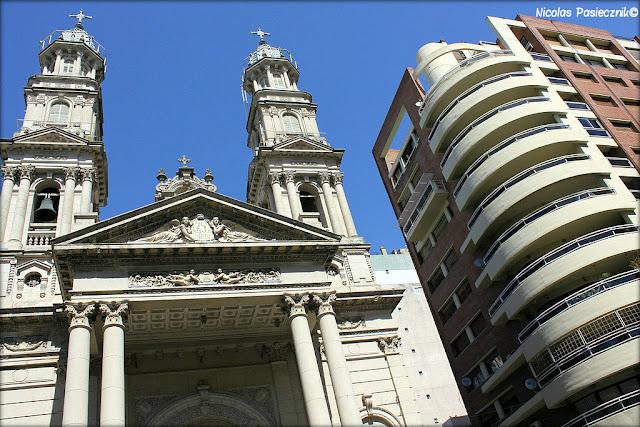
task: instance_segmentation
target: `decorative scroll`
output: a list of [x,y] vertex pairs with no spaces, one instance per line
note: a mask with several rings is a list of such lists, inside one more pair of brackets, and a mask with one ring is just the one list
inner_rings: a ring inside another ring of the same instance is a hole
[[401,338],[396,336],[394,337],[386,337],[378,339],[378,345],[380,349],[383,353],[390,353],[397,352],[401,344]]
[[251,270],[224,271],[220,268],[213,272],[206,271],[197,274],[194,269],[184,273],[176,272],[165,274],[155,274],[147,275],[137,274],[129,277],[129,285],[134,286],[159,287],[177,287],[207,285],[223,285],[247,283],[271,283],[280,281],[281,274],[279,270],[275,269]]
[[359,318],[357,319],[347,319],[340,322],[337,325],[339,330],[352,330],[356,329],[361,326],[366,326],[365,320],[363,318]]
[[241,227],[229,221],[223,221],[218,217],[214,217],[210,220],[206,219],[203,214],[199,214],[193,219],[184,216],[181,220],[174,219],[155,232],[136,241],[136,242],[157,243],[207,242],[243,242],[262,241],[267,240],[255,236],[248,231],[250,230],[241,231],[236,229]]
[[34,351],[40,348],[45,349],[49,346],[49,341],[41,337],[17,337],[15,338],[4,338],[2,343],[0,343],[0,353],[9,352],[27,352]]

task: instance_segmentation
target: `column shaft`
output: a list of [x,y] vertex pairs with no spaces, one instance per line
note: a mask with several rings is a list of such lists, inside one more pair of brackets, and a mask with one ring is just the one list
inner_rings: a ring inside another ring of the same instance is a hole
[[326,206],[329,213],[331,223],[332,227],[332,231],[337,234],[345,235],[346,233],[343,228],[343,225],[336,211],[334,204],[332,188],[331,187],[328,179],[322,179],[322,188],[324,196]]
[[296,188],[292,177],[287,177],[286,187],[287,189],[287,194],[290,206],[292,218],[299,221],[300,210],[298,204],[299,202]]
[[29,196],[29,192],[31,181],[31,177],[29,173],[22,173],[20,180],[15,210],[13,217],[13,223],[9,240],[22,242],[24,225],[26,218],[26,214]]
[[64,191],[62,207],[62,213],[59,236],[70,232],[73,221],[74,198],[76,182],[75,175],[75,171],[68,170],[67,172]]
[[5,168],[3,171],[4,175],[2,188],[0,196],[0,241],[4,241],[7,226],[9,210],[13,192],[14,182],[13,169]]
[[285,215],[284,211],[282,197],[282,190],[278,176],[275,175],[271,177],[272,179],[272,188],[273,198],[275,205],[276,211],[278,214]]
[[93,171],[91,170],[83,170],[83,176],[81,198],[81,205],[80,212],[84,213],[91,212],[92,206]]
[[335,187],[338,199],[339,204],[347,231],[347,236],[353,236],[357,235],[357,233],[351,212],[347,201],[342,182],[336,180]]
[[334,312],[328,312],[320,316],[319,321],[325,353],[327,360],[332,383],[342,426],[349,427],[361,425],[362,421],[356,406],[355,395],[349,372],[344,354]]
[[103,340],[102,376],[101,391],[100,426],[125,426],[125,384],[124,361],[124,330],[122,326],[118,325],[105,326]]

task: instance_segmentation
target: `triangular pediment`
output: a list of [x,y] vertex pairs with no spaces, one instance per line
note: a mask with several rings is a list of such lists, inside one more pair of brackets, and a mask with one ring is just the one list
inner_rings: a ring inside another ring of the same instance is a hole
[[197,189],[143,207],[112,218],[75,232],[56,238],[53,242],[54,247],[91,244],[100,246],[107,245],[120,247],[124,245],[130,248],[143,248],[191,246],[275,245],[281,242],[310,242],[339,243],[340,236],[244,202],[203,189]]
[[47,128],[25,134],[18,136],[13,139],[14,143],[58,143],[67,144],[88,145],[88,140],[58,128],[52,127]]
[[331,152],[333,151],[331,147],[327,144],[305,137],[301,136],[297,136],[286,140],[273,146],[273,150],[278,151],[297,151]]

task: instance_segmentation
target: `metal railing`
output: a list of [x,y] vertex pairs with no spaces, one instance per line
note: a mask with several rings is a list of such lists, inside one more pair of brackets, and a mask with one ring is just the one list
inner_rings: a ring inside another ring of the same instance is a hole
[[520,230],[540,218],[562,207],[578,201],[588,199],[602,195],[615,194],[615,189],[606,187],[585,190],[572,194],[556,200],[544,206],[523,218],[511,226],[500,235],[488,250],[483,259],[483,263],[487,264],[502,244]]
[[447,149],[440,163],[441,167],[446,163],[453,150],[470,131],[490,118],[500,113],[513,108],[530,103],[541,102],[545,102],[550,100],[550,98],[543,96],[535,96],[511,101],[496,108],[484,114],[475,120],[459,133],[453,140]]
[[630,160],[624,157],[606,157],[606,158],[612,166],[621,167],[633,167],[633,165]]
[[41,46],[41,50],[43,50],[54,42],[58,40],[70,42],[81,42],[89,47],[99,55],[104,58],[106,54],[106,48],[102,45],[92,36],[83,30],[74,28],[75,29],[63,30],[57,30],[53,32],[40,41]]
[[521,181],[542,171],[555,166],[575,161],[587,160],[591,158],[588,154],[571,154],[551,159],[533,166],[525,170],[510,178],[501,185],[492,191],[479,205],[477,209],[473,212],[467,225],[470,230],[477,220],[481,212],[501,194],[509,188]]
[[593,425],[597,422],[623,411],[639,405],[640,403],[640,389],[638,389],[617,397],[595,407],[562,425],[562,427],[587,426]]
[[434,95],[436,89],[448,80],[460,70],[470,65],[483,59],[500,56],[508,56],[514,53],[510,50],[498,50],[494,51],[491,51],[480,53],[460,62],[443,76],[429,91],[418,113],[422,115],[427,104],[429,104]]
[[605,228],[589,233],[564,244],[557,248],[551,251],[524,267],[505,287],[496,300],[490,307],[488,311],[490,316],[493,316],[506,300],[523,281],[537,271],[550,264],[556,260],[568,254],[597,242],[619,235],[638,231],[640,226],[632,224],[624,224]]
[[470,167],[466,170],[464,175],[462,176],[453,192],[455,198],[470,175],[482,165],[485,161],[498,152],[515,142],[534,135],[551,130],[562,129],[568,129],[570,125],[559,123],[554,124],[544,125],[532,128],[521,132],[501,142],[489,150],[482,156],[472,163]]
[[523,328],[518,337],[519,342],[521,343],[536,330],[546,322],[565,311],[571,307],[584,301],[592,297],[623,285],[629,284],[640,278],[640,268],[635,270],[627,271],[599,281],[576,291],[545,310]]
[[480,89],[491,84],[513,77],[528,76],[532,76],[531,72],[519,71],[521,72],[513,72],[499,75],[488,79],[476,85],[464,92],[453,101],[445,108],[436,121],[433,126],[428,138],[431,139],[436,130],[442,121],[453,108],[463,100]]
[[441,180],[430,180],[429,184],[428,184],[419,200],[416,204],[411,216],[409,218],[406,223],[403,227],[403,231],[406,236],[413,227],[419,218],[422,211],[426,205],[431,195],[432,194],[438,192],[442,193],[447,191],[444,184]]

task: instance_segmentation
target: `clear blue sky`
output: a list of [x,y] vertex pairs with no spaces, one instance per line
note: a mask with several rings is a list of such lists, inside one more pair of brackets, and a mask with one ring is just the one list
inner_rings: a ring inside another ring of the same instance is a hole
[[[163,167],[171,175],[179,165],[176,160],[181,153],[189,156],[200,177],[207,167],[212,168],[219,192],[245,201],[247,169],[251,154],[246,145],[246,111],[240,96],[240,80],[244,59],[256,46],[256,38],[248,33],[259,26],[273,34],[269,43],[292,51],[301,69],[300,88],[312,93],[318,108],[318,124],[333,146],[347,149],[343,164],[347,193],[359,233],[377,249],[380,244],[394,249],[405,245],[371,155],[371,149],[405,67],[414,65],[416,50],[426,42],[439,40],[472,42],[495,39],[485,21],[487,15],[514,18],[518,13],[534,15],[536,7],[555,8],[637,6],[636,2],[440,2],[314,2],[290,3],[268,2],[42,2],[1,2],[1,105],[0,136],[10,137],[24,112],[23,88],[29,75],[38,73],[38,41],[56,29],[72,28],[73,20],[66,16],[82,8],[95,18],[87,23],[86,29],[108,48],[108,69],[103,88],[105,121],[104,138],[109,164],[109,203],[101,212],[102,220],[152,202],[157,169]],[[572,17],[571,22],[605,28],[617,35],[630,36],[638,33],[636,18],[586,19]]]

